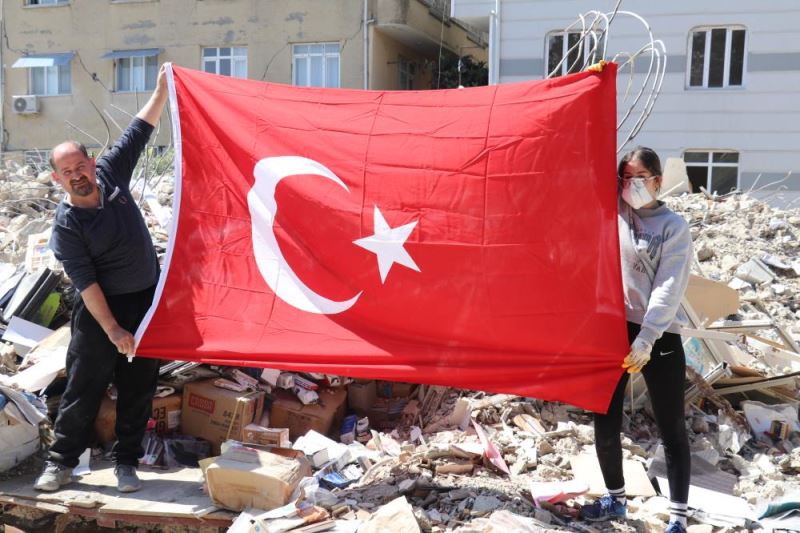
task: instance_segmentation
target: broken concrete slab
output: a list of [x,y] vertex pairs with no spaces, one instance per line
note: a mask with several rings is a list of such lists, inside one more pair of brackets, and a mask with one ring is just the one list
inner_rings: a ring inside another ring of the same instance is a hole
[[413,512],[413,508],[408,502],[405,497],[400,497],[383,506],[373,513],[367,521],[358,528],[357,533],[383,533],[389,531],[400,533],[422,533]]

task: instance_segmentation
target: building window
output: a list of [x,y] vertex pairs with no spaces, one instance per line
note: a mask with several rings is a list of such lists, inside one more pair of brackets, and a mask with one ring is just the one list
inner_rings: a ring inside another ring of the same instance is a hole
[[70,64],[45,67],[30,67],[30,93],[33,95],[45,96],[70,94],[71,90],[71,68]]
[[23,156],[24,164],[34,167],[36,169],[49,169],[49,164],[50,150],[40,150],[36,149],[34,150],[27,150],[23,151]]
[[414,90],[414,82],[416,70],[415,64],[404,58],[400,57],[398,61],[399,89],[404,90]]
[[318,43],[314,44],[293,45],[293,84],[301,86],[340,88],[340,45],[336,43]]
[[547,59],[547,70],[544,74],[546,78],[565,75],[583,70],[583,65],[586,59],[586,48],[587,40],[581,41],[581,32],[577,31],[563,32],[565,31],[549,32],[545,38],[546,49],[544,54]]
[[723,195],[738,189],[738,173],[739,153],[735,151],[708,151],[686,150],[683,156],[689,179],[693,192],[700,192],[701,185],[707,192]]
[[135,92],[150,91],[155,89],[157,80],[159,66],[157,55],[143,57],[139,56],[121,57],[117,58],[116,69],[116,92]]
[[714,88],[733,87],[743,86],[743,80],[745,56],[746,30],[741,27],[718,27],[693,30],[690,35],[689,48],[688,83],[690,87]]
[[65,4],[69,3],[69,0],[26,0],[24,5],[50,5]]
[[203,59],[203,70],[206,72],[221,75],[231,76],[241,78],[247,78],[247,47],[208,47],[203,49],[202,53]]

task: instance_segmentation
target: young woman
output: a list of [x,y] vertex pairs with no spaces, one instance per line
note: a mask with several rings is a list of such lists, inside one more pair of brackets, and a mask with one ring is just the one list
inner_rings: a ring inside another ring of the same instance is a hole
[[641,372],[646,382],[656,421],[664,445],[671,501],[668,533],[683,533],[686,528],[686,515],[690,474],[690,453],[684,417],[685,358],[679,331],[687,322],[680,303],[686,289],[693,252],[688,225],[682,218],[656,199],[662,183],[662,171],[658,155],[650,148],[638,147],[620,160],[618,172],[620,198],[618,219],[623,281],[630,351],[622,364],[625,369],[615,391],[607,415],[595,415],[596,449],[608,494],[581,509],[581,518],[592,521],[626,517],[626,505],[620,436],[624,393],[630,373]]

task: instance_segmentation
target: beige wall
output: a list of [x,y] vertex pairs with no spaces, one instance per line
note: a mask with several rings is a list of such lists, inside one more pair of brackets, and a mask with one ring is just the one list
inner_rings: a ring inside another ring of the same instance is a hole
[[[170,61],[185,67],[201,69],[201,48],[205,46],[248,46],[248,78],[291,84],[292,74],[291,44],[309,42],[340,42],[340,78],[342,87],[363,88],[363,40],[362,26],[363,0],[147,0],[141,1],[73,0],[67,5],[22,7],[23,0],[5,1],[5,16],[10,48],[3,48],[6,83],[3,100],[5,128],[9,133],[5,140],[8,151],[38,148],[46,149],[66,138],[74,138],[91,145],[96,144],[67,125],[69,121],[103,142],[106,136],[105,129],[91,102],[123,126],[130,120],[125,113],[112,108],[112,104],[134,114],[149,95],[113,92],[114,82],[113,61],[99,57],[113,50],[160,48],[159,62]],[[13,113],[10,96],[28,94],[28,69],[9,68],[21,54],[16,50],[37,53],[76,52],[72,62],[72,95],[39,97],[40,113],[27,116]],[[371,27],[371,63],[377,70],[370,75],[373,88],[388,89],[397,88],[397,65],[386,65],[400,54],[410,58],[423,56],[399,43],[385,38]],[[385,2],[410,3],[411,23],[436,28],[439,21],[427,13],[427,8],[415,0],[369,0],[371,13],[377,15]],[[168,145],[170,132],[163,127],[156,144]],[[120,131],[111,125],[111,136],[116,137]],[[430,83],[419,80],[420,88],[428,88]]]
[[399,69],[398,62],[401,56],[407,60],[415,63],[417,70],[413,86],[413,90],[422,90],[431,88],[430,82],[432,71],[431,67],[433,59],[419,53],[413,49],[405,46],[384,33],[379,29],[373,28],[371,32],[370,84],[372,89],[381,90],[399,90]]

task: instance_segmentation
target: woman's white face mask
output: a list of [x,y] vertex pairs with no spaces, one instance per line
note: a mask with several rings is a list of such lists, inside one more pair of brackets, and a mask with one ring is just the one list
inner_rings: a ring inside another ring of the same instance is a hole
[[650,203],[655,200],[646,185],[646,178],[631,178],[623,182],[622,199],[634,209],[638,209]]

